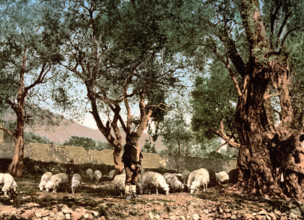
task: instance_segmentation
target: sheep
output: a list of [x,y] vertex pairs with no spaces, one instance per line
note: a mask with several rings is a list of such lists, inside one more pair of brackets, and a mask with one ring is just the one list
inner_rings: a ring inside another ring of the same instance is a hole
[[125,192],[125,186],[126,174],[119,174],[121,175],[116,175],[113,180],[112,182],[114,186],[117,191],[118,193],[119,191],[120,196],[124,196],[123,195]]
[[203,186],[203,190],[206,191],[207,189],[207,187],[210,181],[210,177],[209,172],[208,170],[204,168],[200,168],[200,169],[195,170],[190,173],[188,178],[187,185],[188,189],[190,189],[190,193],[192,194],[193,193],[201,186]]
[[2,191],[3,193],[4,191],[4,196],[7,197],[8,197],[7,193],[11,190],[13,190],[15,193],[17,190],[17,186],[18,188],[17,184],[12,176],[8,173],[0,173],[0,185],[3,184]]
[[[126,174],[123,173],[123,174],[116,175],[112,181],[112,183],[114,186],[116,190],[120,195],[121,196],[123,196],[125,193],[125,186]],[[141,180],[139,177],[139,180],[136,185],[137,193],[140,193],[141,185]]]
[[190,193],[192,194],[196,191],[202,186],[203,188],[204,193],[207,189],[208,183],[209,183],[209,179],[207,175],[207,172],[204,176],[204,174],[197,174],[194,179],[194,180],[191,185],[190,188]]
[[41,191],[44,189],[46,184],[53,174],[52,172],[47,172],[43,174],[41,178],[41,180],[39,186],[38,186]]
[[81,174],[76,173],[74,174],[73,175],[71,181],[71,189],[73,194],[75,193],[76,189],[80,187],[82,183],[82,179],[80,175]]
[[[115,172],[117,172],[115,170],[111,170],[108,175],[111,181],[112,180],[113,180],[115,176]],[[122,174],[126,174],[125,169],[123,169],[122,172]]]
[[160,174],[155,172],[150,171],[145,173],[144,173],[142,177],[141,184],[141,190],[147,189],[149,190],[152,188],[150,187],[155,187],[156,193],[158,196],[158,188],[160,188],[164,190],[166,195],[169,194],[169,186],[166,182],[164,177]]
[[115,170],[111,170],[108,175],[111,180],[113,180],[115,175]]
[[222,171],[218,173],[216,173],[216,182],[219,184],[223,184],[229,182],[229,176],[227,172],[223,171]]
[[162,175],[164,176],[164,177],[169,186],[173,193],[174,192],[179,192],[184,190],[184,185],[178,178],[175,174],[166,173]]
[[53,193],[56,193],[58,188],[65,187],[66,190],[67,185],[69,180],[68,179],[68,175],[65,173],[60,173],[52,176],[49,181],[48,181],[45,186],[47,192],[48,191],[51,189],[53,189]]
[[93,175],[95,180],[97,181],[95,182],[99,182],[102,176],[102,174],[100,170],[95,170]]
[[93,180],[93,170],[90,168],[89,167],[86,171],[86,175],[92,180]]

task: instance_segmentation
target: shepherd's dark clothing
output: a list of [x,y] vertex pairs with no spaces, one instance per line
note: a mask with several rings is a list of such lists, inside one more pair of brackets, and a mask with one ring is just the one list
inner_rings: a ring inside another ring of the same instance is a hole
[[138,177],[141,171],[141,162],[143,158],[143,156],[141,152],[140,152],[138,157],[138,150],[140,151],[138,144],[133,143],[135,142],[129,141],[124,147],[124,152],[122,157],[122,161],[123,161],[126,173],[126,180],[125,184],[128,185],[136,185],[137,181],[138,181]]

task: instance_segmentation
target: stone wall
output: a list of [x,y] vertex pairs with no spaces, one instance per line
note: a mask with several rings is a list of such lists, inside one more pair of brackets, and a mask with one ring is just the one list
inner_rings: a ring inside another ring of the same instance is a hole
[[198,169],[203,167],[207,169],[211,169],[215,171],[216,172],[224,171],[228,172],[231,170],[236,168],[236,160],[222,160],[205,158],[195,157],[182,157],[177,160],[174,158],[163,157],[161,163],[162,166],[167,169],[172,170],[170,169],[177,170],[179,166],[180,167],[180,171],[187,170],[193,170]]
[[[24,157],[34,160],[44,162],[53,162],[65,164],[69,163],[70,160],[73,159],[75,164],[83,164],[87,163],[98,164],[113,165],[113,150],[107,149],[101,151],[93,150],[86,150],[82,147],[72,146],[65,146],[55,145],[36,143],[27,143],[25,146]],[[203,167],[213,169],[216,173],[223,170],[228,171],[236,167],[236,161],[227,161],[206,159],[195,157],[186,157],[184,158],[180,158],[178,163],[182,170],[186,169],[191,170]],[[177,170],[177,165],[174,159],[165,157],[161,157],[160,155],[153,153],[143,153],[143,168],[151,168],[149,169],[163,168],[173,170]],[[14,148],[14,144],[10,143],[0,142],[0,158],[4,158],[11,159],[13,154]]]
[[[28,143],[25,145],[24,156],[25,158],[29,158],[33,160],[45,162],[68,163],[72,158],[75,164],[83,164],[87,163],[98,164],[113,165],[113,150],[107,149],[101,151],[93,150],[86,150],[82,147],[72,146],[67,146],[53,145],[37,143]],[[160,166],[161,157],[157,154],[149,153],[143,153],[144,158],[143,161],[143,167],[150,168],[159,168]],[[0,142],[0,158],[4,158],[11,159],[13,155],[14,147],[14,143],[8,143]]]

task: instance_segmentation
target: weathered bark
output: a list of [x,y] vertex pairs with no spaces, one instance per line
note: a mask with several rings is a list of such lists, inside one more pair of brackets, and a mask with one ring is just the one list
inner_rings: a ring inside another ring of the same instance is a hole
[[[245,32],[247,36],[250,57],[245,66],[244,72],[237,72],[242,78],[242,84],[240,85],[234,80],[239,96],[236,111],[235,117],[240,144],[238,160],[239,175],[237,185],[246,191],[259,195],[284,198],[289,197],[298,200],[303,200],[304,196],[304,152],[302,144],[299,138],[301,131],[292,129],[292,122],[294,119],[293,110],[289,93],[290,87],[290,78],[291,74],[289,68],[286,58],[279,54],[274,55],[269,42],[266,36],[265,30],[259,10],[259,1],[254,1],[242,0],[241,11]],[[270,100],[271,96],[277,98],[280,106],[278,111],[279,119],[274,118],[275,107]],[[225,64],[233,79],[235,75],[228,62]],[[231,140],[225,136],[223,132],[216,132],[222,137],[231,145]],[[235,56],[228,55],[234,65],[241,65],[236,62]],[[222,40],[224,44],[229,50],[229,46],[234,46],[226,40]],[[240,71],[244,68],[236,68],[236,71]],[[270,90],[275,91],[269,95]],[[283,175],[284,181],[280,182]]]
[[16,141],[15,148],[11,164],[9,166],[7,172],[14,176],[20,177],[21,175],[22,177],[23,166],[24,146],[24,140],[23,136],[21,136],[16,139]]
[[11,175],[20,177],[22,175],[23,163],[24,146],[24,142],[25,108],[25,98],[27,93],[29,89],[29,87],[25,87],[24,81],[24,77],[26,65],[26,50],[25,48],[22,59],[22,64],[21,69],[19,75],[19,87],[17,95],[17,104],[16,104],[9,100],[7,100],[7,103],[10,104],[14,111],[16,115],[17,120],[16,123],[17,125],[16,130],[14,133],[15,144],[15,148],[11,164],[9,166],[8,171]]

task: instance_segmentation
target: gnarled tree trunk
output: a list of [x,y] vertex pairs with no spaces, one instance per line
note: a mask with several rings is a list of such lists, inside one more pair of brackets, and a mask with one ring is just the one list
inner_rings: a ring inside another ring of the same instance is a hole
[[[243,95],[239,97],[236,113],[237,128],[241,144],[238,161],[238,165],[240,170],[239,182],[244,188],[252,193],[260,195],[280,197],[292,197],[298,200],[303,199],[303,190],[302,186],[304,158],[303,151],[300,145],[299,140],[300,132],[291,128],[291,122],[293,118],[293,112],[289,95],[289,75],[288,66],[278,61],[271,61],[267,67],[254,69],[248,80],[244,85]],[[266,100],[270,97],[267,92],[270,85],[278,92],[274,95],[280,99],[280,119],[276,121],[272,118],[273,114],[270,107],[275,108]],[[281,183],[281,175],[285,179]]]

